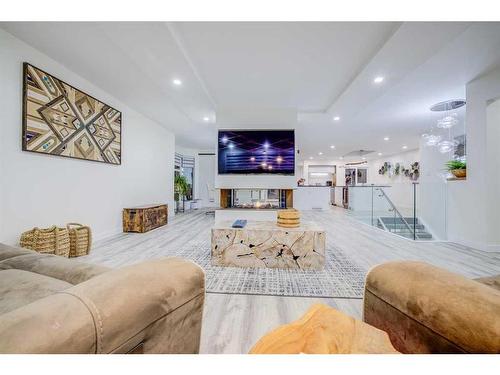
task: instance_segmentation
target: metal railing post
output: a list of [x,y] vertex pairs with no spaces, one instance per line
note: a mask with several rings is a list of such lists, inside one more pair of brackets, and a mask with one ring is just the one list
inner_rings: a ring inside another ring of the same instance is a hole
[[416,240],[416,183],[413,183],[413,239]]
[[371,192],[371,225],[374,226],[374,221],[373,223],[374,215],[374,188],[372,183]]
[[391,200],[384,191],[384,190],[379,188],[378,190],[380,191],[382,195],[390,205],[394,211],[393,224],[394,228],[396,225],[396,215],[398,216],[401,221],[413,236],[413,237],[415,241],[418,237],[415,230],[415,219],[414,221],[413,230],[404,217],[399,211]]

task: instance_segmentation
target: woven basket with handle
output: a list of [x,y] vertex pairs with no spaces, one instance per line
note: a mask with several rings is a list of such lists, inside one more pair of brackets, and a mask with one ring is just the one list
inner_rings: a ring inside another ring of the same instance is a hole
[[67,228],[60,228],[56,226],[51,226],[53,227],[43,229],[37,228],[37,227],[29,231],[22,233],[20,241],[20,247],[27,248],[41,253],[52,254],[68,257],[70,252],[70,242],[69,233]]
[[69,232],[70,242],[70,257],[76,257],[80,256],[87,255],[90,251],[92,240],[92,236],[90,227],[77,223],[68,223],[67,228]]

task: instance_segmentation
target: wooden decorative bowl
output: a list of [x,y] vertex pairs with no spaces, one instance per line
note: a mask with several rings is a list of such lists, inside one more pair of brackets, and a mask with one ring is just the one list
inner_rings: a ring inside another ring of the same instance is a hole
[[278,210],[278,218],[287,219],[299,219],[300,217],[300,211],[299,211],[295,209],[284,209],[282,210]]
[[300,225],[300,213],[298,210],[292,209],[288,209],[284,210],[279,210],[277,216],[277,222],[278,226],[289,228],[293,228],[301,226]]

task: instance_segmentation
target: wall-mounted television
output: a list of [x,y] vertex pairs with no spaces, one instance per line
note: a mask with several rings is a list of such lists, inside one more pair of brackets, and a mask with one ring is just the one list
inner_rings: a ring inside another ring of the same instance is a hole
[[271,174],[294,175],[295,167],[295,143],[294,130],[219,130],[218,135],[218,174]]

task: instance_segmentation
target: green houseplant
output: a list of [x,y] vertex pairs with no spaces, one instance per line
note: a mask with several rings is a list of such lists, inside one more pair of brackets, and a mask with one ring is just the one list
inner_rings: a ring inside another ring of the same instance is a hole
[[174,187],[175,199],[177,203],[178,201],[178,207],[180,206],[180,202],[184,202],[184,198],[185,198],[189,190],[189,184],[185,176],[181,175],[176,175],[174,179]]
[[456,160],[453,160],[449,161],[445,164],[448,171],[452,173],[456,178],[465,178],[466,176],[466,161]]

